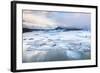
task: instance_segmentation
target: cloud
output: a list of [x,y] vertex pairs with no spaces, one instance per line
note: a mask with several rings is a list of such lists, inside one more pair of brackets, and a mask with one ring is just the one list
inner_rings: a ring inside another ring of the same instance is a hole
[[90,13],[86,13],[72,12],[61,12],[47,11],[38,11],[32,10],[34,11],[30,10],[24,10],[23,13],[23,28],[38,29],[53,29],[57,27],[60,27],[73,28],[88,29],[90,30],[91,24],[90,26],[91,22],[91,14]]
[[86,13],[72,12],[53,12],[51,16],[51,18],[57,21],[59,26],[62,27],[72,28],[70,27],[74,28],[86,29],[90,29],[91,25],[91,14],[90,13]]
[[57,23],[53,20],[49,18],[48,19],[45,15],[39,14],[35,14],[37,13],[33,14],[32,11],[26,11],[24,12],[23,13],[23,27],[26,28],[35,29],[33,28],[37,29],[41,29],[39,28],[44,29],[53,29],[57,27],[56,25]]

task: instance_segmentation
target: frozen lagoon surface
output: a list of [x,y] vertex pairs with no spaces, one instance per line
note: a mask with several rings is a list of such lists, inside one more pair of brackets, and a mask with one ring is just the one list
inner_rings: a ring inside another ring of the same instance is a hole
[[22,62],[24,63],[39,62],[57,61],[62,61],[77,60],[83,60],[90,59],[91,57],[91,35],[90,31],[80,30],[68,31],[55,30],[51,31],[37,31],[27,32],[23,33],[23,49]]

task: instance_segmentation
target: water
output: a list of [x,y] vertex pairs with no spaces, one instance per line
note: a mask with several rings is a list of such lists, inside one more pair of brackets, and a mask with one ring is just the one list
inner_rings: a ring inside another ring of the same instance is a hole
[[90,59],[91,57],[90,52],[91,54],[91,44],[90,46],[91,38],[90,31],[79,30],[75,31],[76,30],[72,31],[66,31],[58,30],[55,30],[51,31],[35,31],[23,33],[23,56],[22,61],[23,63],[38,62],[56,61],[78,60],[83,60]]

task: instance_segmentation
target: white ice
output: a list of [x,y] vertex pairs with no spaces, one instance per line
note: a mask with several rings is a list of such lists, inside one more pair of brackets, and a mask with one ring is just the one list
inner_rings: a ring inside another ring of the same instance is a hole
[[90,31],[85,31],[85,30],[83,31],[79,30],[77,31],[36,31],[23,33],[23,61],[24,63],[29,62],[38,62],[53,61],[71,60],[79,60],[90,59],[91,57],[90,58],[91,47],[90,42],[91,44],[91,38]]

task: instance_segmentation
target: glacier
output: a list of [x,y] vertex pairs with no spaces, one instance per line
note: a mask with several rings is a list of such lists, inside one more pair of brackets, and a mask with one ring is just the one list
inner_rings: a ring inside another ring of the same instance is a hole
[[87,30],[74,30],[70,31],[56,30],[51,31],[53,30],[49,31],[37,31],[27,32],[23,33],[23,46],[22,61],[23,63],[40,62],[57,61],[62,61],[79,60],[84,60],[91,59],[91,32]]

